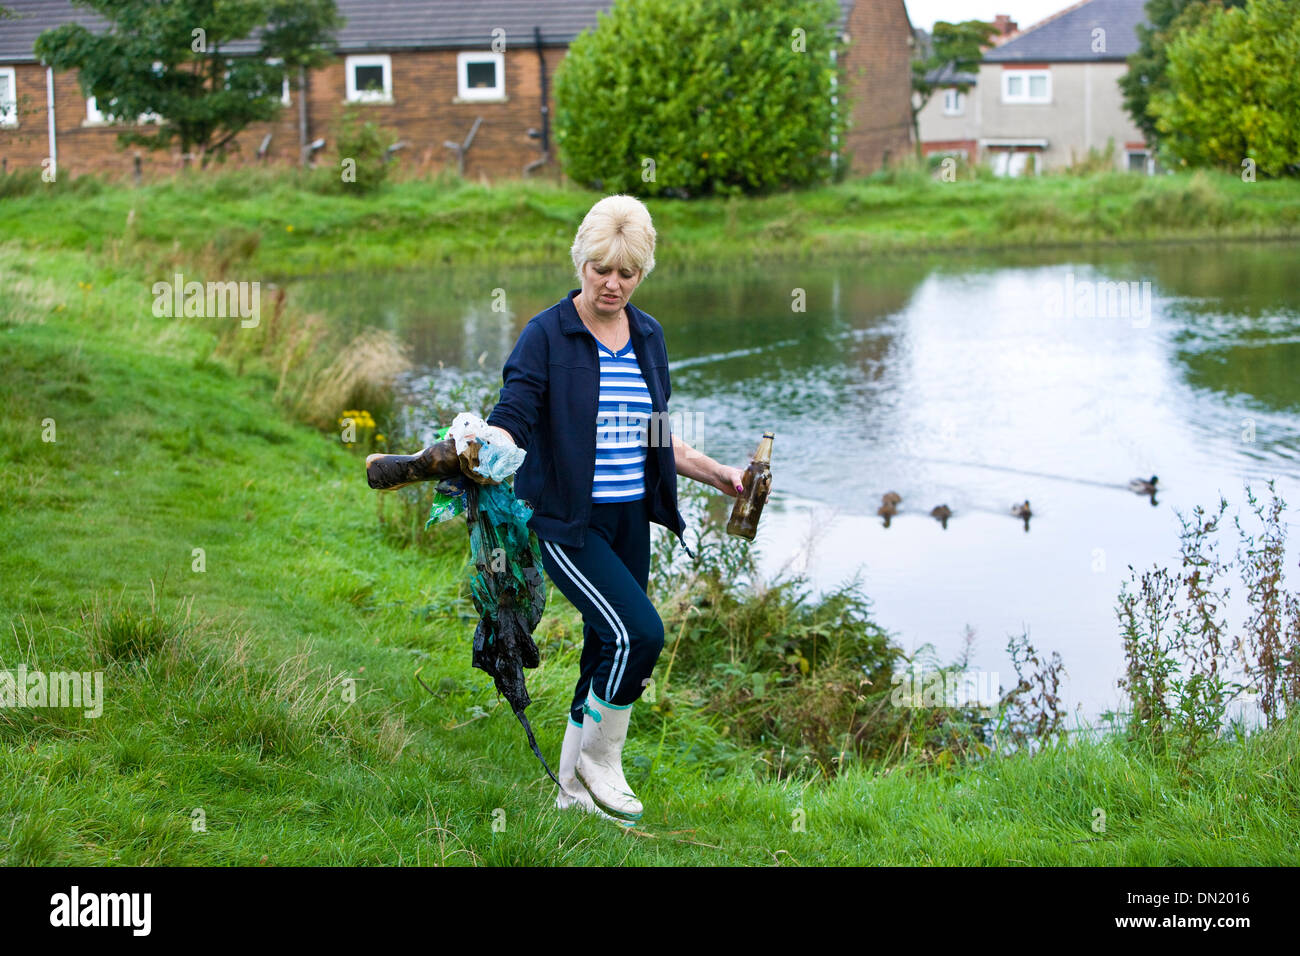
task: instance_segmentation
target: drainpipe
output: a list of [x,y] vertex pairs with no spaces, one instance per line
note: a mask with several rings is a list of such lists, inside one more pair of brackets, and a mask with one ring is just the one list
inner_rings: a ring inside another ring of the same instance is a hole
[[57,181],[57,145],[54,88],[54,79],[52,67],[47,66],[47,99],[48,137],[50,168],[50,181]]
[[535,47],[539,63],[540,77],[541,105],[540,111],[542,120],[541,137],[541,148],[544,158],[549,158],[550,151],[549,138],[549,119],[548,80],[540,28],[535,25],[534,30]]
[[[838,119],[838,78],[837,51],[833,47],[830,51],[831,71],[831,88],[832,122],[836,123]],[[832,132],[830,157],[832,180],[838,171],[839,151],[838,135]]]
[[540,110],[541,120],[540,130],[529,129],[528,136],[540,140],[541,157],[525,165],[523,171],[525,176],[550,161],[549,129],[548,78],[540,28],[534,25],[534,38],[535,48],[539,63],[541,100]]
[[309,137],[307,103],[307,74],[304,66],[298,65],[298,119],[300,142],[300,163],[303,168],[308,167],[309,149]]

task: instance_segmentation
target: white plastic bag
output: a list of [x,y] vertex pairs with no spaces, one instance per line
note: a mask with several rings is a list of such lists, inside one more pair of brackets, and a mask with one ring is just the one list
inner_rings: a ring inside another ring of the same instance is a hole
[[518,469],[526,456],[526,452],[512,444],[492,440],[492,429],[482,418],[467,412],[461,412],[454,419],[445,437],[454,440],[457,453],[463,455],[471,440],[477,440],[480,445],[478,456],[479,463],[476,473],[492,482],[500,482],[512,476]]

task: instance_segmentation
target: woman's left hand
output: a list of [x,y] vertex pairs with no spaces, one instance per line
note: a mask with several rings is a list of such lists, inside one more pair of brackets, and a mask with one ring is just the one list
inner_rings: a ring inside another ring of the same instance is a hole
[[712,484],[729,496],[736,497],[744,490],[742,481],[744,470],[720,464],[717,474],[713,477]]

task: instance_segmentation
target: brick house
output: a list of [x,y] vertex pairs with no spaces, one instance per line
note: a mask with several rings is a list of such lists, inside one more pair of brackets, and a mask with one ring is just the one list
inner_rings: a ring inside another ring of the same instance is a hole
[[851,173],[869,174],[894,160],[910,158],[914,151],[911,106],[911,63],[915,41],[911,24],[903,0],[841,0],[844,34],[848,43],[844,59],[845,81],[849,87],[853,105],[845,146],[852,158]]
[[[235,138],[237,149],[226,162],[297,164],[323,139],[328,149],[343,110],[353,102],[399,137],[405,164],[427,173],[462,164],[465,176],[485,179],[557,172],[551,146],[552,78],[570,43],[583,30],[596,27],[598,12],[609,8],[612,0],[502,0],[481,6],[452,0],[336,0],[345,24],[337,33],[334,60],[285,84],[282,111],[275,121],[250,125]],[[80,90],[75,71],[56,73],[36,61],[33,44],[41,32],[66,22],[79,22],[94,32],[107,28],[101,17],[66,0],[2,0],[19,18],[0,21],[0,162],[8,170],[46,166],[54,156],[60,176],[97,172],[115,176],[171,171],[184,162],[176,148],[169,154],[118,145],[119,125]],[[912,35],[903,0],[841,0],[841,28],[851,40],[842,67],[855,102],[844,148],[853,156],[852,172],[868,172],[911,149],[909,98]],[[256,45],[247,42],[226,47],[233,56],[255,52]],[[448,144],[470,141],[462,157]]]
[[1066,167],[1113,141],[1115,169],[1151,173],[1155,162],[1142,134],[1126,111],[1118,81],[1127,71],[1127,57],[1138,49],[1137,26],[1145,21],[1144,0],[1082,0],[1029,27],[995,39],[997,44],[985,52],[978,74],[961,78],[976,82],[967,95],[952,89],[936,95],[919,115],[922,149],[926,153],[964,153],[972,160],[989,163],[998,174],[1011,175]]

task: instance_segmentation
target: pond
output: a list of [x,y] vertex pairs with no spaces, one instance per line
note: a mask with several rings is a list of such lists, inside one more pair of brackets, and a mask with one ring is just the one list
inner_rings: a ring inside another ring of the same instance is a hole
[[[833,587],[859,571],[878,620],[908,652],[930,643],[944,662],[960,655],[967,626],[976,634],[970,666],[1015,684],[1005,641],[1024,632],[1042,653],[1059,652],[1066,666],[1065,704],[1087,721],[1123,702],[1115,683],[1125,666],[1114,604],[1129,568],[1178,563],[1179,514],[1227,498],[1235,511],[1245,508],[1244,481],[1263,494],[1267,478],[1293,507],[1300,506],[1300,246],[1283,243],[1235,243],[937,255],[655,272],[632,299],[663,324],[671,363],[674,415],[682,414],[686,441],[720,461],[744,467],[763,430],[774,431],[773,492],[757,537],[763,574],[802,570],[819,590]],[[338,276],[299,282],[299,300],[348,322],[388,327],[411,343],[417,364],[498,371],[524,323],[578,284],[559,262],[553,270],[476,269]],[[904,499],[888,528],[876,512],[887,490]],[[1129,491],[1129,479],[1159,476],[1155,499]],[[1009,509],[1027,499],[1033,514],[1027,528]],[[929,515],[941,503],[953,511],[946,528]],[[1294,533],[1288,556],[1289,585],[1296,586]]]

